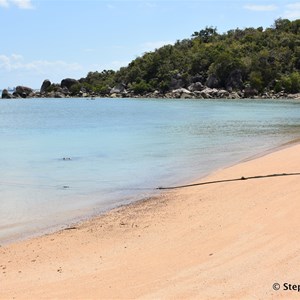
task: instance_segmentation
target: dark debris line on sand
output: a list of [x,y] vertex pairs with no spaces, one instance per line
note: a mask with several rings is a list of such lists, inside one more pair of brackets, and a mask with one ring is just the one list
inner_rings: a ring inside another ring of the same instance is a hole
[[243,176],[239,178],[232,179],[228,179],[212,181],[191,184],[178,186],[168,187],[158,187],[157,190],[166,190],[183,188],[192,187],[196,186],[212,184],[228,182],[239,181],[243,180],[260,179],[268,178],[273,177],[292,176],[299,176],[300,174],[300,173],[280,173],[282,174],[277,174],[261,175],[246,177]]

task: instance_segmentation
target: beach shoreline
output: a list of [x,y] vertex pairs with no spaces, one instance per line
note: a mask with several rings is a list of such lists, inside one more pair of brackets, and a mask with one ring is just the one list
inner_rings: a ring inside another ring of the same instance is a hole
[[[272,283],[296,282],[299,274],[292,266],[300,261],[299,249],[300,232],[296,226],[300,208],[297,202],[300,186],[295,175],[276,178],[267,178],[193,187],[172,191],[165,191],[159,196],[143,200],[116,208],[102,215],[53,233],[0,247],[0,278],[2,285],[0,289],[0,299],[33,299],[52,298],[89,299],[176,298],[211,298],[222,299],[287,297],[295,296],[292,291],[273,291]],[[209,181],[281,173],[295,173],[300,161],[297,154],[300,150],[300,146],[296,140],[296,144],[287,145],[270,153],[216,171],[201,180]]]
[[[54,234],[59,231],[68,230],[68,228],[73,228],[92,220],[102,216],[110,212],[115,210],[122,209],[125,207],[133,205],[136,203],[147,201],[151,201],[152,198],[157,198],[161,193],[166,193],[169,189],[164,186],[157,186],[153,191],[152,195],[141,198],[137,200],[127,201],[116,206],[111,208],[111,207],[103,210],[72,218],[60,223],[49,225],[35,231],[27,232],[22,233],[24,234],[16,234],[9,237],[5,239],[0,240],[0,247],[9,246],[9,245],[41,237],[47,235]],[[223,170],[234,166],[238,164],[256,159],[267,155],[273,152],[276,152],[280,150],[300,143],[300,139],[297,138],[285,143],[250,156],[244,158],[236,162],[226,164],[208,173],[205,173],[195,179],[193,175],[192,179],[183,182],[179,182],[176,186],[187,185],[192,185],[214,174]]]
[[[75,101],[75,106],[66,100],[30,100],[30,105],[24,104],[16,105],[5,101],[2,112],[4,122],[9,129],[1,134],[4,140],[7,135],[14,137],[6,142],[2,150],[2,161],[3,167],[1,181],[2,208],[5,213],[0,223],[0,245],[54,231],[94,216],[122,203],[139,200],[150,195],[156,187],[189,183],[204,177],[217,170],[237,163],[243,159],[264,151],[298,136],[298,125],[299,114],[296,109],[299,103],[287,101],[274,102],[262,101],[247,101],[247,103],[236,101],[172,101],[122,100],[95,102],[96,106],[80,101]],[[20,137],[12,116],[18,112],[21,113],[25,128]],[[119,129],[118,122],[126,124],[123,130],[122,138],[112,138]],[[34,118],[47,121],[44,129],[31,123]],[[172,113],[173,117],[165,119],[165,113]],[[70,118],[60,117],[65,110]],[[31,115],[34,106],[39,113]],[[80,139],[86,139],[86,144],[81,143]],[[81,110],[87,111],[87,114],[80,114]],[[103,140],[107,140],[107,145],[103,145]],[[110,120],[116,117],[117,123]],[[71,161],[62,159],[71,157]],[[24,146],[28,151],[21,151]]]

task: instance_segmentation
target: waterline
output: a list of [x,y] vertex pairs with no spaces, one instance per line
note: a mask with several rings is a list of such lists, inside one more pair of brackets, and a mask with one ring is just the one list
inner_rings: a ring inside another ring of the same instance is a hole
[[266,101],[194,100],[98,99],[94,101],[50,99],[34,99],[19,101],[0,101],[0,163],[1,167],[0,182],[0,243],[12,237],[16,238],[54,226],[58,226],[90,215],[94,215],[120,205],[152,196],[158,186],[168,186],[189,183],[215,170],[275,147],[299,137],[300,121],[299,101]]

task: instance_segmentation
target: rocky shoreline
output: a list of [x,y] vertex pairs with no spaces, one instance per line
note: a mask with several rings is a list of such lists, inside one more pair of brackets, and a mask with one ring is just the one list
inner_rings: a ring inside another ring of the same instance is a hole
[[49,80],[45,80],[38,91],[25,86],[17,86],[12,94],[6,89],[2,90],[2,99],[19,99],[42,98],[87,98],[92,99],[96,97],[109,98],[141,98],[174,99],[300,99],[300,93],[294,94],[290,94],[283,91],[276,93],[272,90],[261,93],[254,89],[247,87],[241,90],[228,90],[208,87],[199,82],[193,83],[186,88],[182,87],[165,93],[158,91],[140,94],[135,93],[122,84],[112,87],[108,93],[97,93],[88,91],[83,87],[78,91],[74,91],[73,87],[80,83],[75,79],[67,78],[62,80],[60,84],[52,84]]

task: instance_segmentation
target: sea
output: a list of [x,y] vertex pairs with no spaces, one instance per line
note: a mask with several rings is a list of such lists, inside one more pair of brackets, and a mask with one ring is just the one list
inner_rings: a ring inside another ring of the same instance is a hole
[[63,228],[73,223],[102,213],[116,207],[153,196],[160,193],[157,187],[173,186],[193,182],[216,170],[234,164],[258,154],[261,154],[300,137],[300,101],[290,100],[178,100],[154,99],[108,99],[96,98],[95,100],[85,99],[44,99],[0,100],[0,245]]

